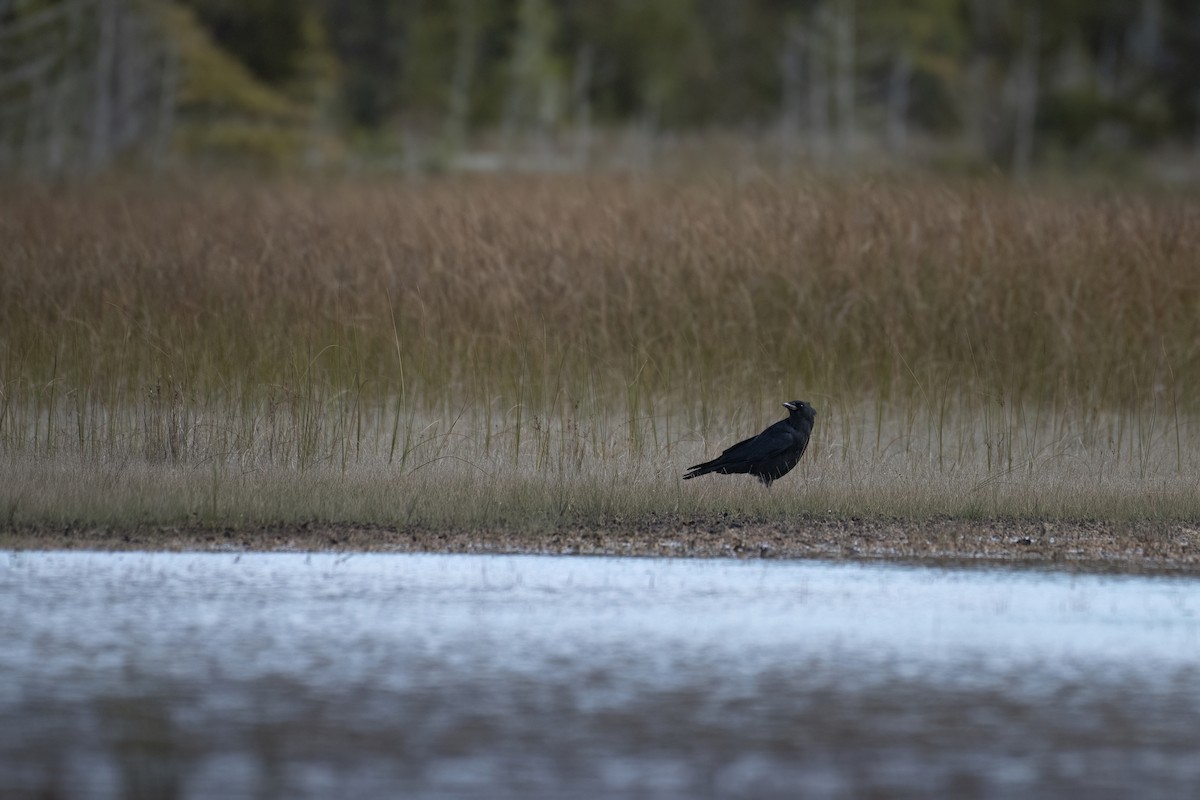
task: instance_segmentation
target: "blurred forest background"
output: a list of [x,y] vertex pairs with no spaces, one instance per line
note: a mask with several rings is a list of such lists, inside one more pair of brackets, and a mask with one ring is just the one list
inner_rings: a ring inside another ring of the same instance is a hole
[[0,173],[32,175],[75,175],[120,166],[245,163],[283,168],[377,170],[637,168],[675,157],[712,158],[722,145],[770,165],[916,163],[952,170],[998,169],[1021,176],[1037,169],[1147,174],[1187,181],[1200,173],[1200,2],[1186,0],[909,0],[353,0],[0,0]]

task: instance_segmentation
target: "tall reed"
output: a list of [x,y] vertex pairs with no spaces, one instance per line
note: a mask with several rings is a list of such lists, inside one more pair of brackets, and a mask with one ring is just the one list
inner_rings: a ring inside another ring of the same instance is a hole
[[[230,476],[321,474],[454,475],[495,487],[504,471],[552,507],[555,485],[571,497],[667,482],[635,509],[682,502],[677,468],[771,421],[783,399],[807,398],[821,410],[807,474],[810,485],[830,476],[858,489],[832,505],[903,510],[969,508],[961,493],[1003,485],[1061,485],[1083,497],[1117,476],[1129,498],[1160,485],[1181,499],[1194,484],[1198,412],[1200,201],[1187,196],[912,179],[653,179],[609,176],[503,177],[424,181],[111,183],[74,187],[8,187],[0,195],[0,445],[8,477],[55,458],[86,474],[140,468],[207,476],[211,512]],[[498,513],[499,489],[463,518]],[[943,493],[902,492],[910,477]],[[411,512],[432,519],[427,503]]]

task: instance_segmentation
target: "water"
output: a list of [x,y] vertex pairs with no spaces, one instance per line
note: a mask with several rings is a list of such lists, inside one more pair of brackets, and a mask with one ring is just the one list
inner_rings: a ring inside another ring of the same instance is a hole
[[1193,579],[1085,576],[1035,571],[957,570],[884,565],[489,556],[0,553],[0,798],[525,798],[1176,797],[1200,796],[1200,583]]

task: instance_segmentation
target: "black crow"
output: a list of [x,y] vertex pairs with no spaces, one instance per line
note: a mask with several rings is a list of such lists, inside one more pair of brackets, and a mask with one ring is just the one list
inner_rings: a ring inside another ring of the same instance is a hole
[[717,458],[691,467],[683,477],[686,480],[710,473],[727,474],[748,473],[755,476],[767,486],[790,471],[798,462],[807,447],[814,424],[816,411],[805,401],[795,400],[782,403],[789,411],[788,418],[775,423],[756,436],[738,443],[727,449]]

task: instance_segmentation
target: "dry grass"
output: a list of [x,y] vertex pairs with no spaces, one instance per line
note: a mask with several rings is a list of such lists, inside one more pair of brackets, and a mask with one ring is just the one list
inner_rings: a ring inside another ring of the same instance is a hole
[[[1200,202],[1188,197],[910,180],[659,180],[605,177],[518,178],[509,176],[400,184],[360,181],[327,185],[206,181],[7,190],[0,203],[0,511],[11,521],[283,521],[308,518],[437,524],[516,524],[724,510],[762,518],[815,514],[1185,517],[1197,515],[1200,257]],[[806,398],[819,408],[817,435],[801,470],[768,493],[738,478],[679,483],[681,469],[781,415],[780,400]]]

